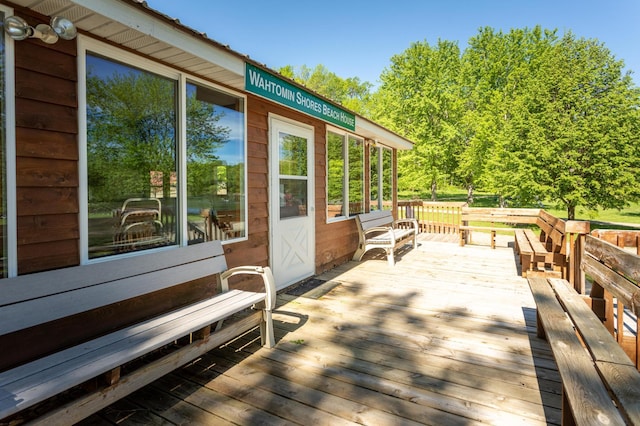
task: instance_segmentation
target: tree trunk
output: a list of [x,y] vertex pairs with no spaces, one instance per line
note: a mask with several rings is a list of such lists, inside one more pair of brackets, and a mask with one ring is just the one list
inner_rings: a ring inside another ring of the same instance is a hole
[[576,206],[571,204],[570,204],[568,205],[567,206],[567,220],[575,220],[575,212]]
[[431,185],[431,201],[437,201],[437,182],[434,180],[432,180]]
[[467,187],[467,204],[469,205],[473,204],[474,198],[474,188],[473,184],[469,184]]
[[506,201],[506,200],[503,195],[499,195],[499,207],[501,208],[505,208],[507,204]]

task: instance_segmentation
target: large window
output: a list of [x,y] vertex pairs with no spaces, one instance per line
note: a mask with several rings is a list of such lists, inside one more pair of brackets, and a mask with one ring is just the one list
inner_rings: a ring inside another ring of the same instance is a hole
[[95,53],[86,52],[86,235],[88,259],[175,245],[192,244],[214,239],[226,240],[245,237],[245,134],[244,99],[196,82],[188,81],[177,73],[132,66]]
[[393,185],[392,150],[384,147],[370,146],[370,210],[388,210],[392,209],[393,195],[392,191]]
[[382,163],[381,168],[382,182],[381,186],[382,190],[382,209],[387,210],[393,210],[393,179],[394,175],[393,170],[393,150],[386,148],[381,148],[382,155],[381,158]]
[[187,203],[189,232],[198,234],[198,222],[204,221],[205,236],[192,235],[191,242],[197,242],[200,238],[225,240],[245,236],[245,186],[244,99],[193,83],[187,83],[186,89],[187,93]]
[[329,131],[327,141],[327,214],[329,219],[349,217],[364,212],[364,141],[351,135]]

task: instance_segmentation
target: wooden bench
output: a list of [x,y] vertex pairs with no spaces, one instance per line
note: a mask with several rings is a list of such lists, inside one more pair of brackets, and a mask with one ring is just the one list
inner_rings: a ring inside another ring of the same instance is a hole
[[[637,366],[624,351],[591,308],[582,295],[578,293],[567,280],[555,278],[531,277],[528,281],[537,306],[538,336],[545,338],[550,344],[563,384],[563,424],[596,425],[640,424],[640,373]],[[621,254],[622,250],[588,235],[580,267],[587,273],[596,276],[599,283],[614,293],[620,303],[626,303],[637,316],[640,312],[640,290],[638,283],[640,257],[629,253]],[[603,263],[613,258],[622,259],[608,264]]]
[[523,277],[538,275],[554,276],[559,278],[563,277],[562,270],[566,265],[565,222],[541,209],[535,223],[540,230],[540,236],[536,235],[531,229],[520,229],[515,231],[515,252],[520,258],[521,267]]
[[602,229],[598,229],[591,232],[591,235],[622,248],[635,249],[636,254],[640,254],[640,230],[624,230]]
[[[497,231],[513,232],[519,229],[516,225],[527,224],[535,224],[539,215],[540,209],[497,208],[481,208],[463,207],[461,213],[461,224],[459,228],[460,247],[471,241],[471,237],[472,231],[490,232],[490,243],[492,249],[496,247],[495,239]],[[497,224],[503,224],[498,227]]]
[[[37,421],[43,424],[74,423],[259,324],[263,346],[274,346],[271,312],[275,305],[275,284],[269,267],[244,266],[227,270],[223,249],[219,240],[200,244],[97,263],[0,280],[0,346],[3,352],[0,370],[0,422],[31,420],[37,411]],[[250,273],[265,286],[262,293],[229,288],[229,278]],[[222,320],[253,306],[261,310],[221,329]]]
[[412,242],[415,249],[417,246],[418,224],[415,219],[406,219],[394,220],[391,211],[387,210],[381,210],[363,214],[356,215],[356,222],[358,230],[359,240],[358,248],[353,256],[353,260],[360,261],[365,253],[369,250],[374,249],[384,249],[387,255],[387,259],[390,266],[395,265],[394,250],[400,246]]
[[515,231],[515,244],[514,251],[520,258],[522,277],[531,277],[536,275],[563,278],[567,278],[569,257],[571,244],[567,239],[568,234],[588,234],[590,223],[585,221],[565,221],[550,214],[541,209],[535,224],[540,228],[540,236],[536,235],[531,229],[519,229]]

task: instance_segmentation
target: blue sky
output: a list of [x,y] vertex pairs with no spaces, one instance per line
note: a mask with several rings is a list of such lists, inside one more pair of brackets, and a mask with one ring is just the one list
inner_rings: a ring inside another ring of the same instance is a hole
[[439,39],[456,41],[463,50],[469,38],[477,34],[479,28],[486,26],[507,32],[512,28],[533,27],[538,24],[547,29],[557,29],[559,36],[570,30],[578,37],[597,39],[607,47],[617,59],[623,60],[627,70],[632,70],[635,84],[640,86],[640,0],[487,0],[399,0],[391,1],[369,0],[324,0],[320,1],[282,0],[265,1],[251,0],[147,0],[149,6],[179,20],[193,29],[207,33],[208,37],[225,44],[274,70],[286,65],[315,67],[319,63],[342,78],[355,77],[376,84],[383,69],[389,66],[391,57],[406,50],[412,42],[425,41],[433,45]]

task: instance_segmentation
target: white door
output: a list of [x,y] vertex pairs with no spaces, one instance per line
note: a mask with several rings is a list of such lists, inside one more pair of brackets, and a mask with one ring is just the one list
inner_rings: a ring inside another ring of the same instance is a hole
[[270,216],[271,234],[270,243],[271,265],[276,282],[276,287],[280,289],[315,274],[315,228],[314,184],[313,180],[314,172],[314,132],[313,128],[270,117],[270,124]]

